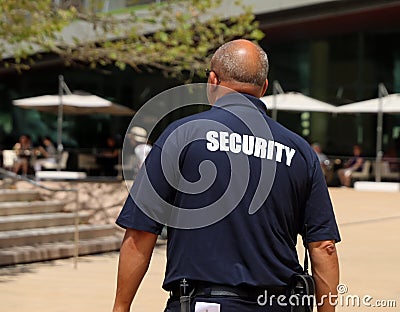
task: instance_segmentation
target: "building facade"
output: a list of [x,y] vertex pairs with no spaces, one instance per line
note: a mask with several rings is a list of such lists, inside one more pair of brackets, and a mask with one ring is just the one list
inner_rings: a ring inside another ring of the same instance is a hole
[[[400,1],[371,1],[365,0],[327,1],[299,0],[273,1],[249,0],[244,2],[252,6],[266,37],[259,43],[267,51],[270,61],[270,84],[278,80],[284,91],[296,91],[332,104],[339,105],[377,97],[378,83],[384,83],[389,93],[400,93],[400,6]],[[181,83],[156,73],[138,73],[129,68],[123,71],[111,67],[94,69],[83,67],[66,67],[59,59],[50,57],[36,63],[32,69],[21,74],[5,68],[0,68],[0,143],[5,147],[10,147],[21,133],[31,133],[34,139],[55,132],[56,118],[32,111],[23,110],[12,106],[12,99],[57,93],[58,74],[63,74],[66,82],[71,90],[83,90],[99,95],[136,110],[155,94]],[[376,116],[370,114],[337,116],[321,113],[300,113],[278,112],[278,121],[312,142],[318,141],[329,155],[350,155],[353,143],[363,144],[366,155],[375,155],[376,125]],[[126,118],[119,118],[117,123],[111,116],[65,117],[65,147],[93,149],[102,145],[107,135],[116,135],[123,137],[130,120]],[[400,115],[384,115],[384,147],[400,137]],[[109,10],[131,5],[132,1],[106,1],[102,10]],[[226,0],[222,11],[235,14],[231,1]],[[88,1],[81,1],[81,5],[87,5]],[[270,86],[268,93],[273,93]],[[66,4],[61,0],[60,5]]]

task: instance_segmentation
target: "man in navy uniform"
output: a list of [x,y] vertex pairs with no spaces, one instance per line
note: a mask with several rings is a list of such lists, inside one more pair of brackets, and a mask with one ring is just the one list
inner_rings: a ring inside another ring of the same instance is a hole
[[[292,311],[287,301],[276,299],[286,293],[286,288],[292,275],[303,272],[296,251],[297,234],[301,234],[309,249],[319,312],[335,311],[335,307],[329,303],[329,294],[335,295],[339,277],[338,261],[335,244],[340,238],[326,184],[316,155],[307,142],[268,117],[264,105],[260,100],[267,88],[268,58],[261,48],[246,40],[235,40],[222,45],[214,54],[208,76],[208,97],[213,107],[208,111],[187,117],[172,123],[155,143],[133,186],[132,190],[117,220],[117,224],[126,229],[120,252],[116,298],[113,311],[128,311],[148,267],[154,246],[165,222],[168,226],[167,263],[163,288],[171,293],[165,312],[181,311],[182,288],[191,298],[191,311],[275,311]],[[181,186],[187,183],[195,183],[211,175],[210,188],[203,189],[197,184],[193,192]],[[213,221],[200,213],[204,207],[213,209]],[[260,299],[264,293],[272,298],[266,298]],[[180,207],[177,214],[173,207]]]

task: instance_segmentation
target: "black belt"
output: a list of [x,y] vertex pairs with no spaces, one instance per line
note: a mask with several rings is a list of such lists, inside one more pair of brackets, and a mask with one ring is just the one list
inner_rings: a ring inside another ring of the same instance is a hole
[[[281,286],[265,287],[237,287],[222,285],[214,284],[193,286],[194,290],[193,296],[204,297],[238,297],[248,299],[257,299],[261,295],[265,295],[266,292],[269,296],[273,295],[275,296],[286,295],[286,287]],[[171,291],[171,299],[179,299],[180,295],[179,288],[176,288]]]

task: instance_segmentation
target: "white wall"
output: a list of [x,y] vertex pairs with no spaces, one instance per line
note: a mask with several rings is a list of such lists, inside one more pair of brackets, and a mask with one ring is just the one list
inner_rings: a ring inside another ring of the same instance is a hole
[[[244,0],[245,4],[253,6],[255,14],[265,13],[282,10],[311,5],[322,3],[338,1],[339,0]],[[232,0],[227,0],[227,2],[232,2]]]

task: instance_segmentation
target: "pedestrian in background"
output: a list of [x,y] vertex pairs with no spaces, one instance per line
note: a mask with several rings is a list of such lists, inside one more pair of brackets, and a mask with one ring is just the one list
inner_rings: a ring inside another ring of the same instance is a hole
[[17,173],[21,170],[23,175],[27,175],[28,173],[30,162],[32,156],[32,152],[33,152],[31,139],[29,135],[24,134],[19,137],[19,138],[17,143],[13,146],[13,150],[15,151],[17,157],[15,161],[14,160],[13,172]]
[[35,149],[34,156],[35,154],[35,160],[33,161],[33,165],[35,172],[37,171],[41,171],[43,166],[45,166],[48,164],[52,165],[56,164],[57,151],[50,137],[47,136],[42,139],[42,143],[39,147]]
[[343,168],[338,170],[338,176],[340,180],[342,186],[349,187],[351,186],[351,177],[353,172],[361,172],[363,168],[364,163],[364,159],[362,155],[362,150],[361,146],[357,145],[353,145],[353,156],[347,160],[343,166]]

